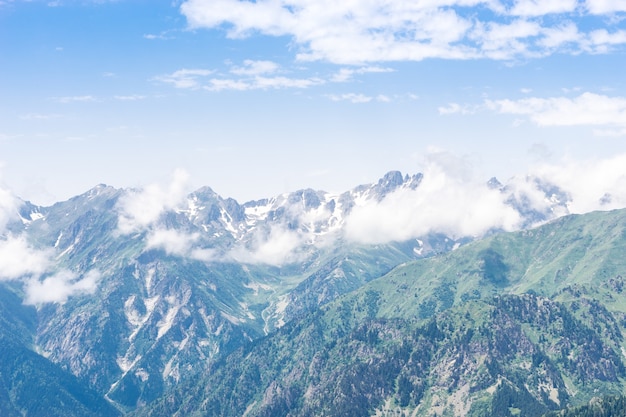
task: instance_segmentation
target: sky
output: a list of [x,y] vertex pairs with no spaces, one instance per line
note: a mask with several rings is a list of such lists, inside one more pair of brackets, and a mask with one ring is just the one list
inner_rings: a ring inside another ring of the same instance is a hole
[[256,0],[177,0],[0,0],[0,185],[24,199],[44,205],[71,198],[102,182],[117,187],[138,187],[165,180],[183,169],[191,189],[209,186],[221,195],[244,202],[306,187],[337,193],[376,180],[392,169],[411,174],[421,172],[442,155],[448,155],[446,169],[461,170],[481,182],[495,176],[502,181],[531,172],[567,173],[567,181],[575,182],[578,175],[602,183],[604,171],[616,184],[626,178],[626,167],[622,168],[626,147],[626,0],[419,0]]

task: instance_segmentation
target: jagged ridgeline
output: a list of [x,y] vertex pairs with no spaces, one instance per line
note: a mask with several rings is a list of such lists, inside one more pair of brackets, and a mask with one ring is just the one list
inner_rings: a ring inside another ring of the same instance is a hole
[[[623,394],[623,339],[626,211],[602,212],[564,217],[540,227],[508,234],[495,227],[485,232],[491,237],[470,243],[471,238],[430,228],[417,238],[384,243],[357,240],[345,230],[356,209],[420,190],[423,178],[391,172],[376,183],[336,195],[308,189],[242,205],[204,188],[153,211],[155,195],[103,186],[49,208],[22,203],[19,220],[7,223],[0,245],[31,252],[24,277],[0,270],[0,345],[2,349],[0,415],[208,415],[213,416],[350,415],[539,415],[548,411],[587,403],[593,396]],[[549,220],[552,210],[539,211],[494,180],[489,184],[518,215],[523,226]],[[565,207],[564,197],[550,189],[552,209]]]

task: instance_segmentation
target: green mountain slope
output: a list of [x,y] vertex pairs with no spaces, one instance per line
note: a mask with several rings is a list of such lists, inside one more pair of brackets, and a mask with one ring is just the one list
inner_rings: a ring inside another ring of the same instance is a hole
[[[532,295],[512,295],[485,300],[471,301],[442,313],[425,322],[402,319],[381,319],[365,320],[350,329],[343,330],[329,324],[321,312],[237,351],[215,366],[203,377],[187,384],[180,390],[144,411],[145,415],[272,416],[361,416],[394,411],[397,415],[500,416],[518,415],[534,417],[579,401],[587,401],[596,389],[606,393],[618,393],[624,390],[623,379],[626,375],[620,348],[623,337],[614,321],[593,303],[582,302],[575,307]],[[596,328],[589,327],[578,316],[590,318]]]
[[289,324],[276,333],[240,349],[155,404],[138,411],[140,415],[239,415],[256,416],[361,415],[535,416],[571,405],[583,404],[598,394],[623,394],[625,376],[623,338],[626,302],[622,293],[626,264],[626,210],[567,217],[533,230],[496,235],[440,256],[405,264],[332,303],[316,313]]
[[538,228],[514,233],[502,233],[462,247],[455,251],[432,258],[399,266],[382,279],[376,280],[352,296],[356,300],[368,291],[375,291],[379,296],[377,316],[382,317],[427,318],[433,314],[465,301],[503,293],[521,294],[531,292],[553,299],[566,300],[576,295],[584,295],[601,301],[611,311],[626,312],[626,300],[622,294],[623,278],[626,272],[626,210],[599,212],[577,216],[568,216]]
[[14,416],[116,416],[121,414],[96,392],[87,388],[85,384],[69,373],[31,349],[33,329],[36,325],[35,308],[23,306],[18,296],[4,284],[0,284],[0,415],[9,417]]

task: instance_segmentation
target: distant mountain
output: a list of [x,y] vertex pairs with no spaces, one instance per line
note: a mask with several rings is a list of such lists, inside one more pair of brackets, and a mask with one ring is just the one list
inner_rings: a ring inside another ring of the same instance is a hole
[[[168,189],[150,187],[140,190],[120,190],[101,184],[86,193],[45,208],[23,201],[0,231],[0,252],[13,256],[12,262],[0,263],[0,288],[24,305],[25,319],[5,318],[6,326],[0,328],[0,338],[13,339],[12,352],[30,352],[86,384],[122,412],[155,412],[150,403],[181,394],[177,389],[194,381],[204,381],[207,374],[245,348],[253,346],[289,324],[306,320],[322,306],[330,312],[367,294],[376,294],[376,317],[422,320],[470,299],[483,298],[511,288],[508,273],[518,267],[485,248],[482,262],[492,280],[467,276],[472,285],[442,283],[443,270],[435,276],[423,274],[414,260],[434,256],[452,269],[462,245],[512,227],[531,227],[567,213],[568,195],[548,184],[538,183],[531,193],[513,184],[502,185],[496,179],[470,191],[416,174],[412,176],[391,171],[378,181],[337,195],[308,189],[243,204],[220,196],[207,186],[187,195],[174,185]],[[517,294],[532,289],[546,297],[534,275],[517,283]],[[374,310],[354,308],[344,331],[349,331]],[[465,208],[460,202],[468,197],[480,203]],[[399,279],[398,273],[408,273],[411,280]],[[438,202],[435,208],[428,206],[429,197]],[[398,278],[377,279],[390,272]]]

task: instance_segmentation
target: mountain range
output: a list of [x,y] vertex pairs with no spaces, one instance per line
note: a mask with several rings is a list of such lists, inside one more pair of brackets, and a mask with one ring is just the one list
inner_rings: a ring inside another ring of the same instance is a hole
[[626,211],[568,215],[569,194],[536,177],[503,185],[495,178],[468,191],[427,176],[389,172],[377,182],[337,194],[308,189],[241,204],[204,187],[188,195],[176,180],[167,188],[119,189],[102,185],[69,200],[45,208],[15,198],[2,206],[5,213],[0,219],[0,348],[3,352],[0,410],[3,415],[509,415],[534,415],[588,401],[594,394],[623,394],[623,335],[626,305],[622,300]]

